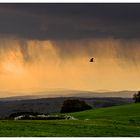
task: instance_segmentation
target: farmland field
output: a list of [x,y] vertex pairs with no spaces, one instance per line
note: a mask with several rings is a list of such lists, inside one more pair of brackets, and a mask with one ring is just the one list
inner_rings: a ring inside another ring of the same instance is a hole
[[82,136],[89,137],[103,137],[110,136],[114,137],[121,136],[140,136],[140,104],[139,103],[135,104],[132,104],[117,106],[98,109],[79,112],[73,113],[68,114],[78,119],[76,120],[15,120],[17,121],[11,120],[1,120],[0,123],[0,136],[8,137],[9,136],[18,136],[18,137],[22,136],[33,137],[31,136],[57,137],[61,136],[72,137],[78,137]]

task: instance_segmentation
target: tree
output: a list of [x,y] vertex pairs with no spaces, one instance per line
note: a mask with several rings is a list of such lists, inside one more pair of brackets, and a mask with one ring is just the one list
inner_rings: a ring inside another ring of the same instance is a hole
[[81,101],[76,99],[77,100],[72,99],[74,100],[70,99],[69,100],[65,100],[63,104],[60,112],[63,113],[65,113],[76,112],[85,110],[92,109],[92,107],[88,105],[85,101]]
[[140,92],[139,90],[137,94],[136,92],[133,96],[134,101],[135,99],[135,103],[136,103],[140,102]]

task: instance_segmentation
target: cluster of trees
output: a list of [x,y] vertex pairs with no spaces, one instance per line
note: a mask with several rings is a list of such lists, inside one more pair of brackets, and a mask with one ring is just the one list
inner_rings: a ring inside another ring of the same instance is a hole
[[136,103],[140,102],[140,92],[139,90],[137,94],[136,92],[133,96],[134,101],[135,99],[135,103]]
[[91,109],[93,108],[90,106],[84,101],[79,100],[75,99],[71,100],[73,99],[68,99],[70,100],[65,100],[63,104],[60,112],[62,113],[66,113],[75,112],[86,110]]

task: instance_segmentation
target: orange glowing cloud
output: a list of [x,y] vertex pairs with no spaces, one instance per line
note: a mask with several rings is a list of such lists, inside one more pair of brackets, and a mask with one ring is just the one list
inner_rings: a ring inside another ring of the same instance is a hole
[[[111,39],[82,40],[77,41],[61,42],[51,41],[25,40],[9,38],[10,39],[1,39],[0,42],[0,89],[10,91],[28,91],[28,89],[33,89],[33,91],[37,91],[39,89],[54,88],[63,88],[72,89],[87,90],[108,89],[115,90],[132,89],[136,90],[139,88],[140,78],[139,74],[140,68],[140,61],[139,63],[140,56],[137,54],[140,50],[139,46],[140,42],[136,41],[127,41]],[[95,62],[91,63],[89,61],[91,57],[95,57]],[[135,49],[131,48],[132,45]]]

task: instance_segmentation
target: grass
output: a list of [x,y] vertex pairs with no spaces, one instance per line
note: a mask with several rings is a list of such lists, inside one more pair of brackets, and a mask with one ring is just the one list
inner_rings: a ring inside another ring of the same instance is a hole
[[128,136],[126,137],[131,136],[139,137],[140,135],[140,105],[138,102],[137,104],[133,104],[118,106],[104,108],[98,109],[79,112],[73,113],[68,114],[71,115],[79,119],[77,120],[20,120],[16,121],[10,120],[1,120],[0,123],[0,136],[12,136],[19,136],[17,137],[24,136],[30,137],[32,136],[57,137],[61,136],[68,137],[83,137],[81,136],[90,137],[105,137],[110,136],[114,137],[123,136],[121,137]]
[[75,113],[71,113],[69,114],[81,120],[86,119],[84,118],[93,119],[104,119],[109,120],[126,121],[130,121],[128,120],[132,119],[136,121],[140,121],[140,104],[138,103],[136,104],[132,103],[132,104],[117,106],[110,107],[97,109],[93,110],[84,111]]

